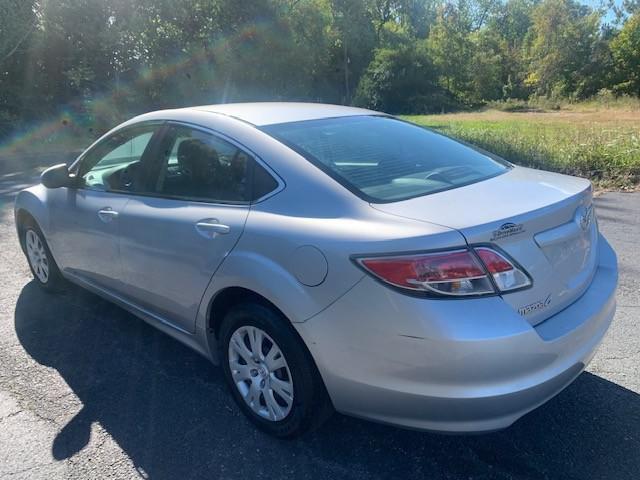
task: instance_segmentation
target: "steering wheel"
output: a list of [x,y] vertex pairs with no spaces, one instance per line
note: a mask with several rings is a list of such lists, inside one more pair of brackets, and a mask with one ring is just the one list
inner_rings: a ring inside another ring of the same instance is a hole
[[424,177],[424,180],[428,180],[431,179],[449,184],[453,183],[447,179],[441,172],[433,171],[435,172],[431,172]]

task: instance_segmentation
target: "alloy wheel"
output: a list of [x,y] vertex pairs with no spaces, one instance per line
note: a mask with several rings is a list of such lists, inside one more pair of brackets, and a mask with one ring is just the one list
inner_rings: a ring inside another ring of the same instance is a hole
[[30,229],[26,231],[25,240],[28,259],[31,266],[37,279],[44,284],[49,280],[49,264],[46,250],[38,234],[34,230]]
[[230,338],[228,350],[228,361],[233,381],[241,396],[254,413],[265,419],[272,421],[279,421],[284,419],[292,409],[294,392],[292,375],[283,353],[278,345],[265,331],[253,326],[242,326],[236,330]]

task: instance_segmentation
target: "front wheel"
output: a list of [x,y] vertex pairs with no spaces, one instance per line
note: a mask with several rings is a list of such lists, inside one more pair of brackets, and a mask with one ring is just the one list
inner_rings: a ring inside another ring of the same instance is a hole
[[32,222],[28,222],[23,229],[22,241],[30,269],[36,282],[44,289],[51,292],[57,292],[63,290],[65,285],[65,281],[53,258],[44,238],[39,228]]
[[302,341],[281,314],[268,306],[254,303],[236,306],[225,316],[221,329],[220,344],[224,374],[236,402],[248,418],[263,431],[278,437],[293,437],[320,425],[331,414],[331,406],[323,384],[312,360]]

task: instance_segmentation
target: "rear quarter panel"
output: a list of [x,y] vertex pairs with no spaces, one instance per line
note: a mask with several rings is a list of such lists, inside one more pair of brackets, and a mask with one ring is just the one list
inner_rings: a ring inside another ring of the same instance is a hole
[[[199,314],[198,327],[201,331],[207,328],[208,308],[217,293],[229,287],[241,287],[254,291],[271,301],[292,323],[304,322],[329,306],[356,285],[366,274],[352,262],[351,255],[374,253],[424,250],[466,245],[464,239],[457,231],[431,224],[404,219],[379,212],[357,198],[352,204],[306,202],[307,216],[288,214],[286,206],[293,201],[284,191],[271,199],[253,207],[249,214],[244,234],[212,279],[203,299]],[[318,274],[319,265],[324,257],[326,272]],[[307,274],[318,281],[307,281]]]

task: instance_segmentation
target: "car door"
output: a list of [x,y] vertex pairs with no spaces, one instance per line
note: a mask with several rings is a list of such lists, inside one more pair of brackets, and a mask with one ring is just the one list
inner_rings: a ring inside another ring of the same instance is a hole
[[75,187],[63,188],[53,191],[50,203],[50,208],[52,230],[51,241],[58,262],[65,272],[101,288],[114,292],[122,292],[122,274],[119,255],[119,215],[123,212],[132,192],[137,188],[143,158],[151,151],[152,140],[162,125],[156,123],[139,125],[122,129],[104,139],[85,153],[71,168],[77,179]]
[[184,331],[193,332],[198,308],[206,288],[218,266],[234,247],[242,234],[249,211],[252,169],[254,164],[252,157],[230,142],[210,132],[189,126],[171,124],[167,128],[159,147],[158,161],[148,195],[132,197],[120,218],[122,232],[120,249],[127,291],[140,306],[157,314],[165,321]]

